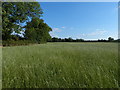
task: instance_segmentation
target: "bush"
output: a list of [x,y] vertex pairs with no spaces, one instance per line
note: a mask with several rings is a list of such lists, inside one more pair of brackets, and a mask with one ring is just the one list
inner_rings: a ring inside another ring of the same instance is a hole
[[7,40],[9,41],[2,41],[2,45],[5,46],[17,46],[24,45],[35,44],[35,42],[27,40],[20,40],[16,41],[12,40]]

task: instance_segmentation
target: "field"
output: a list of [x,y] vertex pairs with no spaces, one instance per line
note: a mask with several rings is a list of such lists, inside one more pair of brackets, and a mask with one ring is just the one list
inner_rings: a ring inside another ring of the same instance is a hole
[[3,69],[2,76],[2,82],[3,88],[117,88],[118,86],[118,44],[116,43],[48,43],[46,44],[37,45],[25,46],[5,47],[3,47],[2,51],[3,53],[2,58],[3,56],[2,63],[2,71]]

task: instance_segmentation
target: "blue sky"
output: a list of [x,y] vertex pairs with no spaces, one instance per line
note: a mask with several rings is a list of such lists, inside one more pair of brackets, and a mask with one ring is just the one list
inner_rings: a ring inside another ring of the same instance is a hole
[[52,37],[55,37],[66,38],[71,37],[75,39],[76,38],[82,38],[87,40],[90,39],[94,40],[99,39],[106,39],[111,36],[112,37],[116,39],[118,38],[118,3],[116,2],[41,2],[40,4],[42,9],[44,13],[42,19],[43,17],[44,21],[54,30],[51,32],[50,33]]
[[[42,2],[119,2],[119,0],[37,0],[35,1]],[[29,0],[32,1],[34,0]]]

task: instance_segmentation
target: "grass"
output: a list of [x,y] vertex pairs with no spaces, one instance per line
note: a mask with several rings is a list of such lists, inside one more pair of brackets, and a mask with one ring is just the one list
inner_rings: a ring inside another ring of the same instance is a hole
[[49,43],[45,44],[29,46],[25,46],[7,47],[3,48],[3,57],[2,61],[3,65],[2,64],[3,69],[3,73],[2,82],[3,88],[117,88],[118,86],[118,44],[116,43]]

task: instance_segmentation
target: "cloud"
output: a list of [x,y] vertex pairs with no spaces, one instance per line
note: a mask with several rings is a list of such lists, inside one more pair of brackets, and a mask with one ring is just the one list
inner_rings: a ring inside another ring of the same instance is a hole
[[59,30],[59,28],[54,28],[51,30]]
[[93,32],[87,33],[83,33],[78,35],[77,38],[89,38],[102,37],[106,35],[107,32],[108,34],[108,31],[103,29],[97,29]]
[[120,36],[120,32],[116,30],[112,31],[114,32],[109,32],[108,37],[114,37],[112,38],[116,39],[120,38],[119,34]]
[[59,36],[55,34],[57,33],[51,32],[50,31],[50,35],[53,37],[57,37]]
[[90,36],[102,35],[106,33],[107,31],[106,30],[96,29],[97,30],[88,34],[85,35]]
[[52,32],[51,30],[50,35],[53,37],[58,37],[58,33],[62,32],[62,29],[58,28],[52,28]]
[[52,32],[60,32],[63,31],[59,28],[54,28],[53,27]]
[[64,29],[67,27],[62,26],[64,27],[60,27]]

